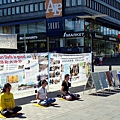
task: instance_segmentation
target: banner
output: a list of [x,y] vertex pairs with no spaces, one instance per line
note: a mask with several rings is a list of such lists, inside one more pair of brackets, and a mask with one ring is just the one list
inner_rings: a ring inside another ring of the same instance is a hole
[[9,49],[17,49],[17,35],[15,34],[0,34],[0,48]]
[[48,80],[49,84],[47,85],[56,84],[57,84],[63,81],[64,79],[64,75],[69,73],[72,81],[85,80],[88,76],[91,70],[91,64],[90,60],[91,56],[89,53],[79,54],[69,54],[53,53],[49,53],[49,60],[48,57],[48,53],[30,53],[28,54],[0,54],[0,85],[2,85],[2,86],[7,82],[11,83],[13,87],[12,91],[23,90],[28,89],[34,87],[38,81],[41,81],[45,79]]

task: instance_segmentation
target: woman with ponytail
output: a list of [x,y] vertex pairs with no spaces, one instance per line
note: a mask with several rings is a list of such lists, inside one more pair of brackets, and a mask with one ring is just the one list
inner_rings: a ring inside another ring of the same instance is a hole
[[5,84],[4,85],[3,90],[0,96],[0,110],[2,115],[6,117],[9,117],[13,114],[15,114],[22,109],[20,106],[15,106],[14,96],[13,95],[10,91],[11,91],[11,84],[7,83]]

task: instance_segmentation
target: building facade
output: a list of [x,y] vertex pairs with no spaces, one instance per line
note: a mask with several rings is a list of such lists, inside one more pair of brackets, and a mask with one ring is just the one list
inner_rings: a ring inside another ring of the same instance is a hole
[[[62,0],[62,17],[56,17],[52,19],[46,19],[46,0],[0,0],[0,34],[18,34],[18,50],[0,50],[4,53],[29,52],[48,52],[48,48],[50,52],[73,53],[91,52],[91,30],[93,35],[93,50],[96,55],[101,55],[101,54],[106,56],[116,52],[120,49],[119,47],[118,34],[120,34],[120,0]],[[88,18],[81,19],[77,16],[95,15],[99,15],[102,14],[106,14],[106,17],[96,17],[96,19],[92,19]]]

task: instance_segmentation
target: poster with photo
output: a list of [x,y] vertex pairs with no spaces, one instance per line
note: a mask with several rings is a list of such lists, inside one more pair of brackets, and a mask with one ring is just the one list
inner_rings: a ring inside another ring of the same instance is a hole
[[50,53],[50,66],[48,67],[50,67],[49,71],[50,69],[49,74],[49,80],[50,84],[56,84],[60,83],[62,74],[61,67],[61,54],[57,53]]
[[81,81],[83,80],[87,80],[85,79],[89,77],[88,76],[91,70],[91,64],[90,57],[91,55],[87,53],[82,53],[84,54],[62,54],[62,66],[64,67],[63,70],[63,75],[62,73],[63,77],[62,77],[64,80],[64,76],[66,73],[66,71],[70,71],[67,73],[71,75],[70,76],[72,79],[72,81],[76,81],[81,80]]

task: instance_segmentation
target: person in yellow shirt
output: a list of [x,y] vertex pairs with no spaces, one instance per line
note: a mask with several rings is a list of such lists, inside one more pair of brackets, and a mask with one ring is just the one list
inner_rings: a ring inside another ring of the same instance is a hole
[[15,103],[13,94],[10,92],[11,88],[11,84],[7,83],[5,84],[4,85],[3,90],[0,96],[0,111],[3,116],[8,117],[9,117],[13,114],[15,114],[23,108],[19,106],[15,106]]

